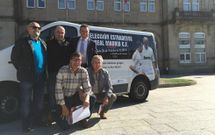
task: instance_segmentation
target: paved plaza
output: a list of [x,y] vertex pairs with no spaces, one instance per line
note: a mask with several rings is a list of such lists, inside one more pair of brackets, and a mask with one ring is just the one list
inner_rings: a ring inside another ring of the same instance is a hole
[[[190,76],[185,76],[181,78],[192,79],[198,82],[196,85],[180,87],[165,88],[161,88],[151,91],[148,98],[146,102],[137,104],[131,103],[127,97],[120,97],[114,105],[113,108],[107,114],[108,120],[100,120],[98,115],[95,112],[90,120],[90,128],[86,129],[82,129],[78,124],[74,125],[70,130],[64,132],[60,131],[56,125],[50,127],[42,128],[36,128],[34,132],[26,134],[39,135],[50,135],[54,134],[67,135],[71,134],[76,135],[215,135],[215,75],[194,75]],[[20,121],[17,121],[6,124],[0,124],[0,134],[5,135],[22,135]]]

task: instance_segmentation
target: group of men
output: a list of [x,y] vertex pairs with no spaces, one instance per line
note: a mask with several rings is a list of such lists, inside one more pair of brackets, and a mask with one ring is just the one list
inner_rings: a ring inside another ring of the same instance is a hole
[[[106,119],[105,113],[109,110],[116,99],[116,95],[112,92],[113,88],[111,84],[110,77],[107,71],[102,67],[103,59],[101,55],[98,55],[95,43],[89,39],[89,29],[88,25],[84,24],[80,26],[80,37],[74,38],[69,41],[65,39],[65,30],[63,26],[57,26],[54,31],[54,37],[46,42],[43,41],[40,37],[40,32],[41,28],[38,22],[32,22],[27,25],[27,34],[16,41],[11,54],[11,59],[13,64],[17,70],[17,78],[20,82],[21,102],[21,114],[22,128],[24,132],[29,132],[33,131],[33,127],[43,125],[42,117],[44,106],[45,83],[47,80],[47,85],[50,105],[49,109],[52,113],[53,118],[62,129],[69,129],[70,126],[67,120],[72,112],[72,108],[81,105],[85,108],[89,107],[92,114],[94,105],[97,102],[101,104],[102,108],[99,114],[101,119]],[[85,128],[89,126],[86,118],[80,121],[81,125]]]

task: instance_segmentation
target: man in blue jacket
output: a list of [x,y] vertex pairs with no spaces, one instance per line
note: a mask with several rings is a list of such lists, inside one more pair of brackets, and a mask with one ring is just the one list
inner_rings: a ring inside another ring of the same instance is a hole
[[41,116],[43,108],[44,94],[44,88],[46,76],[45,68],[46,66],[46,46],[45,42],[41,39],[39,38],[40,34],[40,29],[41,29],[40,25],[36,22],[32,22],[28,24],[27,29],[27,35],[23,37],[22,37],[15,42],[15,46],[13,47],[11,55],[11,59],[13,64],[17,70],[17,78],[20,82],[21,100],[21,115],[22,127],[24,132],[29,132],[33,131],[33,127],[31,126],[41,124]]

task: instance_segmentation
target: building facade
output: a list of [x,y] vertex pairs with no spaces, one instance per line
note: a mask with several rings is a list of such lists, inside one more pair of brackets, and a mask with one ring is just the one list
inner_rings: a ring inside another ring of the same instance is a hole
[[215,38],[215,24],[214,22],[215,14],[214,10],[215,0],[22,0],[18,2],[15,0],[9,0],[7,1],[1,2],[0,9],[0,21],[0,32],[1,30],[0,39],[1,43],[0,48],[3,48],[12,43],[23,32],[25,25],[31,21],[37,21],[44,25],[50,22],[62,20],[77,23],[86,23],[93,25],[127,29],[153,32],[155,34],[157,45],[159,62],[159,66],[162,73],[172,72],[176,73],[195,72],[215,72],[215,46],[213,45]]
[[215,0],[168,0],[167,6],[168,12],[167,18],[168,24],[167,22],[166,28],[168,32],[166,39],[168,46],[168,55],[169,53],[168,67],[171,72],[182,72],[180,73],[188,72],[192,72],[196,73],[203,72],[215,72],[215,47],[214,43],[215,37],[215,8]]
[[0,43],[1,41],[0,45],[0,49],[3,48],[7,47],[9,45],[14,43],[15,36],[16,22],[14,18],[14,5],[13,0],[9,0],[5,1],[1,0],[0,9]]

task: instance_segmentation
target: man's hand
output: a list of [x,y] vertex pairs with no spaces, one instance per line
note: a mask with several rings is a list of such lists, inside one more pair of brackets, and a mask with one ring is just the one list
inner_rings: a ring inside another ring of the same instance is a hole
[[105,97],[102,104],[105,105],[107,105],[109,101],[108,97]]
[[83,104],[84,109],[85,108],[89,106],[90,105],[89,101],[84,101]]
[[62,105],[61,108],[62,106],[62,111],[61,118],[63,119],[67,119],[69,116],[69,111],[67,107],[65,106],[67,105]]
[[83,101],[83,107],[85,108],[89,106],[90,104],[90,96],[88,95],[86,95]]

